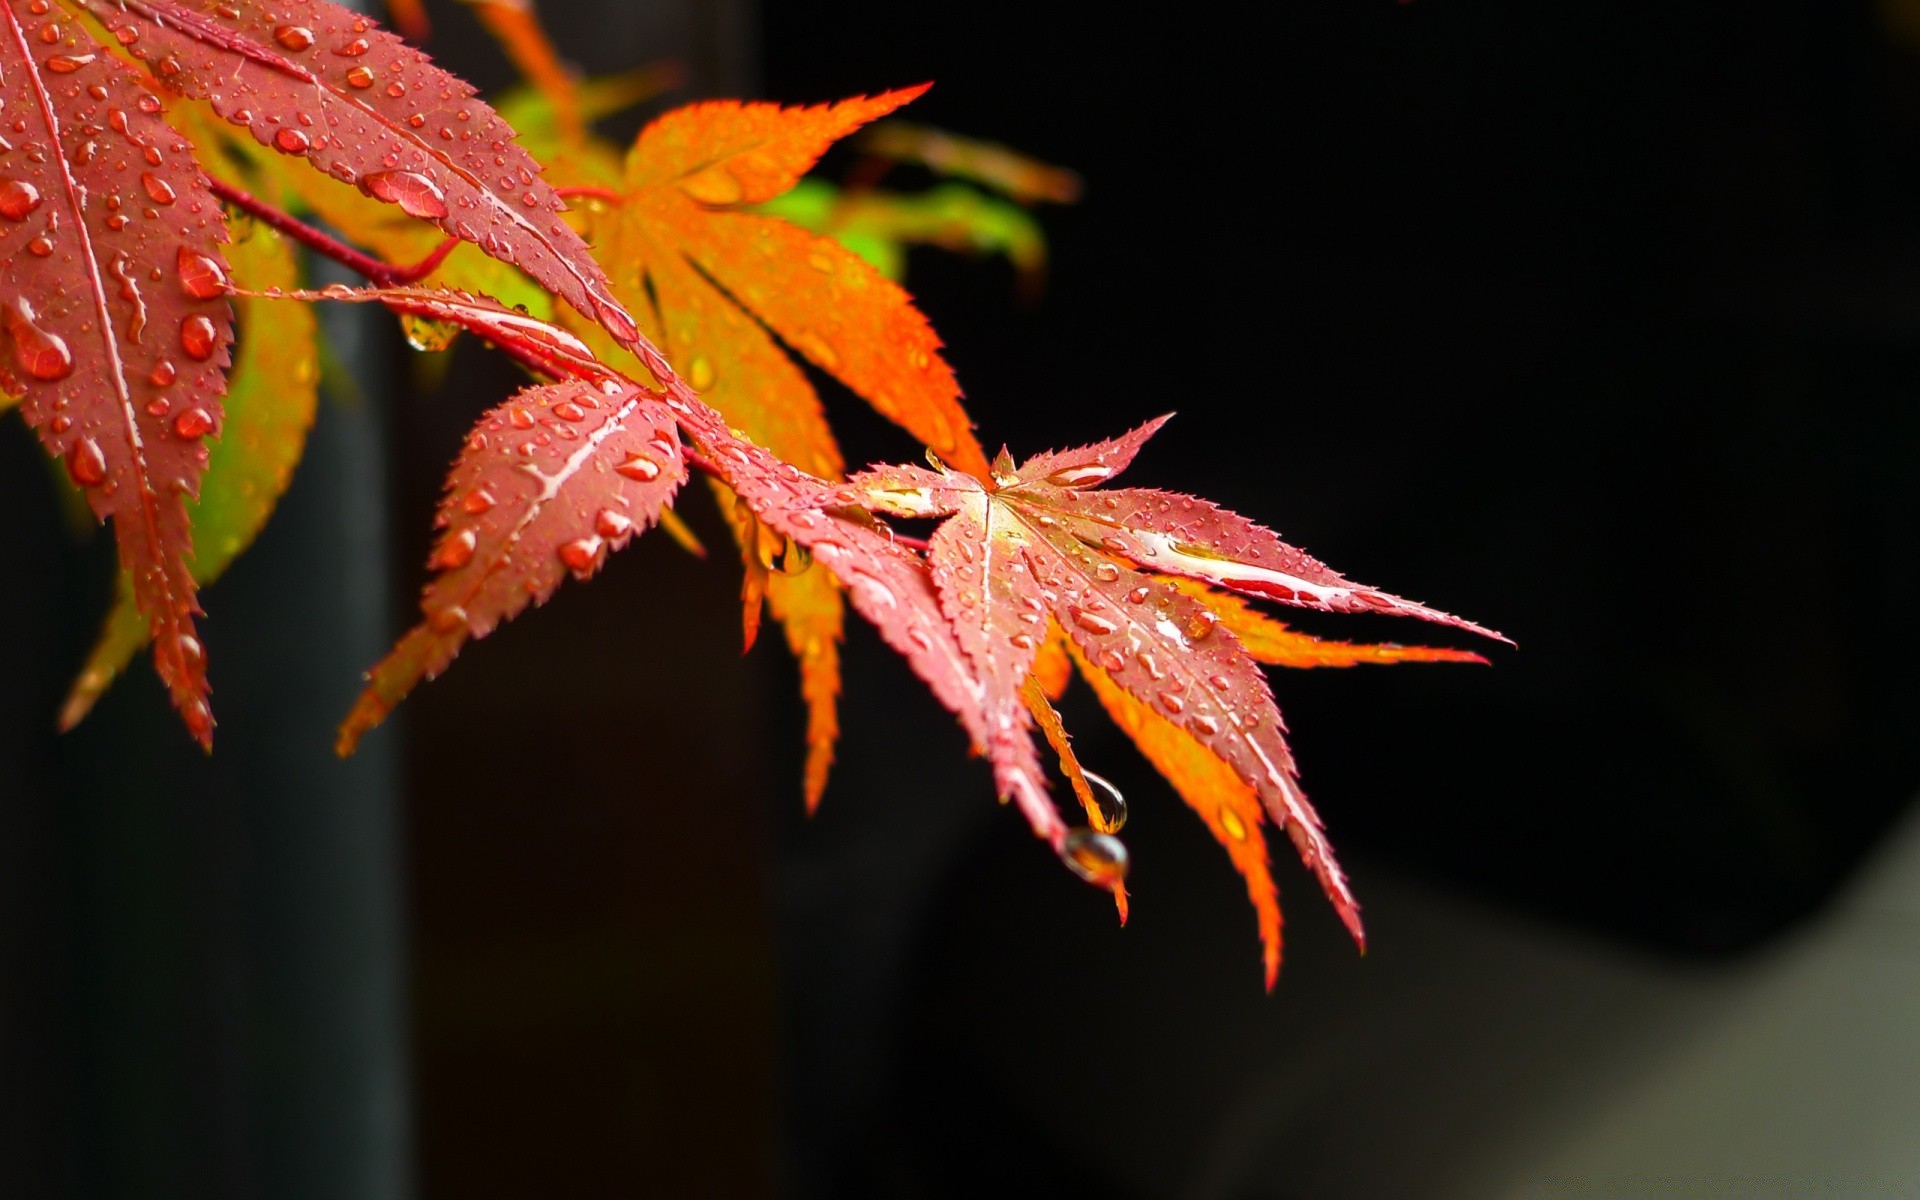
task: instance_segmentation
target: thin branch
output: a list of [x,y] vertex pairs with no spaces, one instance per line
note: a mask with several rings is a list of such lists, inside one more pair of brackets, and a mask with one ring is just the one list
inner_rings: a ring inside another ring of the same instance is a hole
[[245,191],[217,179],[209,179],[211,190],[222,199],[319,254],[338,262],[380,286],[402,286],[416,282],[434,271],[459,244],[459,239],[449,237],[418,263],[397,266],[371,256],[265,202]]

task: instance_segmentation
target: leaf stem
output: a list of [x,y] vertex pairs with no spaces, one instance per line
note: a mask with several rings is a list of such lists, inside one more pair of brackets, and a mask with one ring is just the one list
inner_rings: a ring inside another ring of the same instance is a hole
[[449,237],[419,262],[408,265],[394,265],[373,257],[237,187],[217,179],[209,179],[210,188],[218,197],[323,256],[338,262],[380,286],[402,286],[416,282],[434,271],[459,244],[460,239]]

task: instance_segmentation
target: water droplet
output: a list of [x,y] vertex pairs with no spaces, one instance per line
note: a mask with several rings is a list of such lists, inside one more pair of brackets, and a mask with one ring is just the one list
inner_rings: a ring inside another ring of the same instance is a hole
[[456,530],[442,540],[429,560],[428,567],[438,570],[456,570],[471,560],[477,547],[477,535],[471,528]]
[[1081,628],[1091,633],[1102,635],[1112,634],[1120,627],[1112,620],[1099,614],[1077,606],[1070,606],[1070,615],[1073,622]]
[[209,255],[181,246],[177,255],[177,275],[183,290],[191,297],[202,300],[211,299],[224,293],[227,287],[227,280],[220,263]]
[[170,411],[171,403],[166,397],[162,396],[150,401],[145,407],[148,414],[156,418],[163,418]]
[[1219,723],[1213,716],[1202,714],[1194,717],[1189,721],[1189,728],[1206,737],[1211,737],[1217,735],[1220,729]]
[[614,468],[616,473],[626,478],[642,482],[648,482],[658,478],[661,473],[661,466],[652,459],[640,454],[634,454]]
[[190,357],[203,361],[211,357],[217,345],[217,331],[212,321],[204,315],[193,315],[184,320],[181,327],[180,338],[182,349]]
[[436,320],[413,313],[404,313],[401,318],[403,333],[410,347],[416,351],[433,353],[446,350],[459,336],[462,327],[451,321]]
[[624,536],[632,530],[634,523],[630,517],[614,509],[606,508],[599,511],[595,519],[595,530],[602,538],[615,539]]
[[53,434],[58,435],[64,434],[73,427],[71,419],[63,414],[55,417],[50,423],[50,428]]
[[36,325],[36,316],[30,304],[23,298],[14,301],[6,307],[4,314],[5,327],[13,342],[16,364],[29,376],[40,381],[54,381],[65,378],[72,373],[74,364],[71,352],[61,337]]
[[90,487],[100,485],[106,479],[106,465],[103,453],[97,442],[91,438],[82,438],[70,449],[66,457],[66,464],[69,476],[77,486]]
[[378,199],[395,204],[409,215],[424,219],[437,219],[446,217],[449,211],[444,193],[436,183],[419,173],[407,171],[383,171],[368,174],[362,178],[359,185],[362,190]]
[[603,544],[602,538],[597,535],[566,542],[559,547],[558,554],[563,563],[577,574],[584,574],[592,569],[599,557]]
[[1231,686],[1231,682],[1226,676],[1217,674],[1209,677],[1208,683],[1218,691],[1225,691],[1229,690]]
[[61,28],[57,22],[48,22],[38,27],[37,36],[43,44],[52,44],[59,41],[61,34]]
[[29,241],[27,248],[29,252],[38,257],[45,257],[50,256],[54,248],[52,240],[44,235],[39,235]]
[[367,52],[370,47],[369,41],[364,38],[356,38],[333,50],[336,55],[348,57],[357,57]]
[[715,371],[710,361],[705,356],[696,356],[691,362],[688,372],[688,382],[696,391],[705,391],[713,385],[715,378]]
[[1151,652],[1141,651],[1136,654],[1136,660],[1152,679],[1156,681],[1164,678],[1164,674]]
[[275,39],[284,49],[297,52],[310,48],[315,39],[311,30],[302,26],[284,25],[276,28],[273,33]]
[[148,377],[148,381],[153,387],[164,388],[171,385],[177,377],[177,369],[172,362],[162,359],[152,369]]
[[1116,672],[1122,670],[1126,665],[1126,660],[1123,654],[1116,649],[1109,648],[1101,653],[1098,657],[1098,663],[1101,667],[1110,672]]
[[570,422],[577,422],[583,420],[586,415],[585,411],[578,405],[569,401],[562,401],[553,405],[551,410],[555,416]]
[[1080,488],[1101,482],[1112,476],[1114,470],[1107,465],[1095,463],[1063,468],[1052,473],[1047,478],[1049,483],[1064,488]]
[[366,88],[372,85],[376,77],[373,69],[365,65],[356,65],[347,72],[345,76],[346,82],[351,86],[357,88]]
[[158,97],[151,92],[143,92],[136,101],[136,105],[142,113],[153,114],[160,112],[162,105]]
[[1126,597],[1129,603],[1138,604],[1145,602],[1150,596],[1150,589],[1144,585],[1135,588],[1128,593]]
[[123,25],[114,30],[115,37],[123,45],[131,45],[139,39],[141,31],[134,25]]
[[1235,841],[1243,841],[1247,838],[1248,829],[1238,814],[1231,809],[1223,806],[1218,811],[1218,820],[1224,832]]
[[282,152],[292,155],[305,155],[311,147],[311,140],[306,134],[296,129],[282,128],[274,137],[275,146]]
[[849,569],[847,582],[852,590],[874,608],[893,608],[898,606],[898,599],[891,587],[878,578],[866,572],[855,569]]
[[468,628],[468,614],[464,608],[456,605],[435,611],[429,618],[429,623],[434,630],[444,635],[450,635]]
[[142,172],[140,179],[144,189],[154,202],[161,205],[172,205],[177,197],[174,189],[169,183],[150,172]]
[[1162,706],[1171,714],[1177,715],[1183,712],[1185,705],[1184,699],[1177,694],[1170,692],[1160,694],[1159,699]]
[[42,204],[42,198],[34,184],[21,180],[9,179],[0,184],[0,215],[15,221],[23,220]]
[[1130,863],[1129,856],[1124,844],[1116,837],[1087,828],[1075,828],[1067,835],[1061,854],[1062,862],[1079,877],[1097,886],[1110,888],[1118,886],[1126,877]]
[[509,421],[515,429],[526,430],[532,429],[535,425],[535,420],[532,414],[526,407],[517,406],[509,411]]
[[1202,609],[1192,616],[1186,627],[1186,633],[1189,638],[1195,641],[1203,640],[1210,635],[1219,623],[1219,618],[1212,610]]
[[1096,832],[1108,834],[1118,833],[1125,825],[1128,815],[1128,808],[1124,796],[1114,784],[1101,775],[1082,769],[1082,775],[1092,787],[1098,811],[1092,818]]
[[483,514],[493,508],[497,502],[494,496],[484,488],[478,488],[468,493],[462,503],[462,507],[468,514],[475,515]]
[[70,55],[63,55],[50,56],[45,63],[47,70],[57,74],[71,73],[93,62],[97,56],[92,54]]
[[209,434],[215,429],[215,421],[211,414],[202,408],[194,407],[179,414],[174,420],[173,427],[177,436],[186,439],[197,439]]
[[1097,564],[1094,569],[1095,578],[1101,582],[1110,583],[1118,581],[1121,576],[1121,570],[1116,564],[1104,561]]

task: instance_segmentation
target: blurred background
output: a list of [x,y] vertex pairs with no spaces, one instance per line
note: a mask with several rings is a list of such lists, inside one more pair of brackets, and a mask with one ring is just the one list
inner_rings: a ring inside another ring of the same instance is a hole
[[[1281,863],[1289,950],[1276,992],[1262,992],[1253,918],[1224,853],[1079,690],[1064,705],[1082,759],[1128,795],[1134,915],[1125,929],[999,806],[953,724],[863,628],[849,639],[843,751],[820,815],[801,817],[795,672],[772,642],[739,656],[736,567],[650,538],[464,658],[349,765],[331,759],[330,728],[412,605],[438,483],[468,423],[513,377],[502,361],[464,343],[432,378],[384,322],[331,328],[360,390],[323,407],[314,448],[273,526],[208,598],[222,752],[201,761],[140,669],[72,736],[49,728],[111,592],[111,546],[72,531],[25,429],[0,427],[0,824],[0,1194],[8,1197],[1047,1196],[1069,1197],[1914,1196],[1920,1178],[1920,748],[1910,599],[1920,584],[1920,12],[1913,0],[1551,6],[1428,0],[1122,11],[1100,5],[568,1],[543,10],[561,48],[594,75],[670,57],[688,69],[681,93],[814,102],[934,79],[907,116],[1077,169],[1084,200],[1037,212],[1049,249],[1045,291],[1025,300],[1006,261],[913,249],[907,280],[945,339],[985,441],[1028,455],[1180,412],[1134,468],[1138,483],[1197,491],[1270,524],[1349,575],[1501,628],[1520,642],[1492,665],[1276,674],[1297,754],[1368,912],[1371,952],[1358,958],[1303,870]],[[436,4],[435,55],[489,87],[512,74],[466,9]],[[851,461],[913,457],[916,448],[822,380]],[[1336,637],[1413,640],[1430,632],[1380,618],[1297,621]],[[699,500],[686,513],[712,545],[726,534]]]

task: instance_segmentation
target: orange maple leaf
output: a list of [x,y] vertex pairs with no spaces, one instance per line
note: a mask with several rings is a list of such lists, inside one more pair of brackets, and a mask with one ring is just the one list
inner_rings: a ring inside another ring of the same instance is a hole
[[[841,244],[773,217],[739,210],[790,190],[832,142],[922,94],[922,86],[813,108],[724,101],[698,104],[667,113],[642,130],[626,159],[621,186],[584,210],[583,228],[643,325],[697,391],[747,437],[816,476],[837,479],[845,466],[816,393],[790,351],[837,379],[958,468],[984,476],[987,467],[936,334],[906,292]],[[800,665],[809,718],[805,795],[810,809],[821,799],[838,732],[839,652],[845,605],[829,573],[808,571],[752,580],[747,599],[763,596]],[[612,361],[628,361],[586,322],[574,326]],[[758,552],[752,538],[742,539],[749,559]]]

